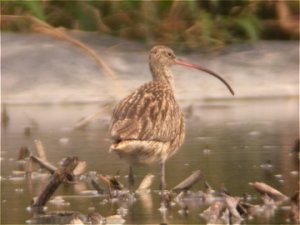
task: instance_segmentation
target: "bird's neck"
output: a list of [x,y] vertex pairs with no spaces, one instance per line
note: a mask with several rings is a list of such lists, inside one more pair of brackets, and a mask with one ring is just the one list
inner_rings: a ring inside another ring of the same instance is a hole
[[174,90],[174,81],[172,72],[169,66],[160,66],[154,65],[154,66],[150,64],[150,68],[152,75],[154,81],[162,82],[166,84],[173,90]]

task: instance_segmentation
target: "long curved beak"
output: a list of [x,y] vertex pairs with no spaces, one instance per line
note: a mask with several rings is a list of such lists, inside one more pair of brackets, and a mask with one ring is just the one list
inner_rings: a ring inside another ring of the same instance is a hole
[[221,77],[217,74],[212,71],[201,66],[190,63],[181,59],[176,58],[175,60],[175,64],[176,64],[188,67],[197,69],[205,72],[215,77],[220,80],[223,84],[225,84],[227,88],[228,88],[232,95],[234,95],[234,92],[230,85]]

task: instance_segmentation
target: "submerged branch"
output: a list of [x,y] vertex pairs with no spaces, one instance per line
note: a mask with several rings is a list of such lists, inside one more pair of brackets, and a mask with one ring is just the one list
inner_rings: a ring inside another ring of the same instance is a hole
[[63,163],[55,172],[51,178],[49,182],[44,189],[39,195],[32,203],[32,207],[41,207],[45,205],[51,197],[62,182],[63,182],[70,176],[77,165],[79,161],[77,157],[68,157]]
[[253,183],[249,183],[249,185],[253,186],[257,192],[258,191],[260,194],[265,195],[265,194],[267,195],[271,198],[276,201],[282,201],[288,199],[287,196],[286,196],[279,191],[272,187],[262,182],[255,182]]
[[201,179],[201,171],[199,170],[197,170],[184,180],[173,188],[172,191],[176,192],[185,191],[189,189],[196,183]]

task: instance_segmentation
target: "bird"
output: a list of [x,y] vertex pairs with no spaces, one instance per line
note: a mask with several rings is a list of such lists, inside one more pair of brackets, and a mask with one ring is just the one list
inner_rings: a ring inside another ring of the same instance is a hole
[[[175,95],[174,79],[171,69],[172,65],[179,65],[196,69],[203,71],[217,78],[224,83],[233,96],[234,92],[231,87],[225,80],[215,73],[203,67],[178,58],[174,54],[173,50],[165,46],[158,45],[151,48],[149,55],[149,65],[152,76],[152,81],[146,83],[138,88],[122,100],[114,107],[110,123],[110,137],[112,142],[108,152],[114,152],[129,163],[129,171],[128,178],[129,186],[132,186],[134,181],[132,167],[136,165],[158,163],[160,163],[161,170],[160,179],[160,188],[162,197],[166,187],[165,176],[165,164],[167,160],[177,152],[183,143],[185,138],[185,124],[184,117],[179,105],[176,100]],[[164,204],[163,196],[161,204]]]

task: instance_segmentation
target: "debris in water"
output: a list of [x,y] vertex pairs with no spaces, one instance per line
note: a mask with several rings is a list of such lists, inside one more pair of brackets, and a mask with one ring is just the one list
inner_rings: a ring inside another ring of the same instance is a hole
[[111,189],[116,190],[122,190],[124,189],[124,185],[119,181],[117,179],[115,176],[113,176],[105,175],[107,176],[99,175],[100,178],[108,184]]
[[240,214],[238,210],[238,206],[240,202],[240,197],[234,197],[227,195],[225,197],[225,204],[227,208],[229,211],[229,222],[230,220],[232,224],[240,224],[243,219]]
[[12,173],[13,176],[24,176],[26,172],[21,170],[13,170]]
[[59,141],[61,144],[68,144],[70,140],[68,139],[70,138],[60,138]]
[[125,220],[119,215],[115,215],[107,217],[106,218],[106,224],[116,224],[114,225],[119,224],[124,224],[125,222]]
[[121,207],[117,209],[117,213],[123,217],[125,217],[128,213],[128,209],[123,207]]
[[281,174],[277,174],[273,176],[277,178],[280,179],[284,176]]
[[60,206],[69,206],[70,204],[70,203],[65,201],[62,196],[55,196],[53,199],[49,200],[49,203]]
[[83,221],[79,218],[74,218],[68,223],[71,225],[75,224],[76,225],[84,225]]
[[91,178],[91,181],[90,181],[93,187],[94,187],[98,194],[104,194],[104,188],[102,188],[98,182],[98,178],[97,180],[96,177],[95,178]]
[[25,190],[21,188],[17,188],[16,187],[15,192],[19,193],[23,193],[24,191]]
[[69,211],[53,211],[55,212],[50,212],[46,214],[37,214],[32,218],[30,219],[30,223],[33,224],[85,224],[82,222],[86,220],[86,216],[83,215],[77,212]]
[[261,134],[261,132],[259,131],[254,131],[256,130],[249,132],[248,134],[251,136],[257,136]]
[[51,173],[49,174],[53,174],[57,169],[58,168],[47,161],[41,159],[43,158],[41,158],[34,156],[30,156],[30,159],[34,162],[38,163],[40,166],[41,167],[45,169]]
[[81,191],[80,194],[83,195],[96,195],[99,193],[95,190],[83,190],[85,191]]
[[161,204],[160,208],[158,210],[163,214],[165,214],[167,211],[167,207],[163,204]]
[[290,218],[291,222],[296,223],[300,223],[300,194],[299,189],[290,199],[291,203],[291,207],[289,215],[289,220]]
[[154,178],[154,175],[152,174],[147,174],[142,181],[139,186],[137,190],[137,192],[144,192],[148,190],[149,190],[150,187],[153,182]]
[[206,148],[204,149],[203,150],[203,154],[208,155],[211,153],[211,150],[207,148]]
[[299,175],[299,171],[295,170],[293,171],[292,171],[289,173],[293,176],[298,176]]
[[25,180],[25,176],[10,176],[9,175],[8,180],[13,181],[18,181]]
[[187,191],[189,189],[201,179],[201,171],[199,170],[197,170],[184,180],[173,188],[172,191],[177,192],[183,191]]
[[266,162],[260,165],[260,168],[265,169],[263,170],[269,171],[273,170],[273,166],[270,160],[267,160]]
[[253,186],[259,193],[263,195],[267,195],[271,198],[276,201],[283,201],[287,199],[287,196],[286,196],[274,188],[262,182],[255,182],[253,183],[249,183],[249,185]]
[[39,195],[36,200],[33,201],[32,206],[33,207],[40,207],[44,206],[62,182],[70,176],[70,175],[77,165],[79,160],[77,157],[68,157],[64,162],[64,163],[61,167],[57,169],[44,189]]
[[78,164],[73,171],[73,175],[76,176],[83,174],[87,166],[86,162],[84,161],[79,161]]
[[89,214],[88,213],[87,220],[89,223],[94,225],[103,224],[105,223],[105,218],[98,213],[97,212],[93,212]]
[[19,150],[18,157],[17,161],[18,159],[18,161],[23,160],[24,160],[28,157],[30,156],[30,152],[27,146],[21,146]]
[[225,222],[222,216],[225,210],[225,205],[223,202],[218,201],[214,202],[205,210],[199,215],[205,219],[207,224],[224,224]]
[[43,143],[42,144],[41,140],[34,140],[34,141],[36,148],[36,152],[39,158],[43,161],[49,162],[48,161],[46,155],[45,149]]

